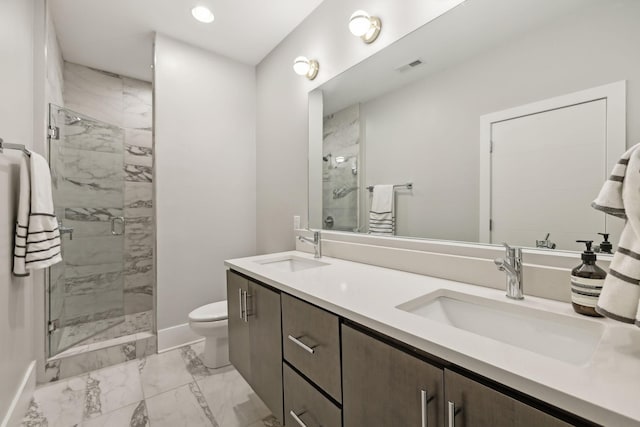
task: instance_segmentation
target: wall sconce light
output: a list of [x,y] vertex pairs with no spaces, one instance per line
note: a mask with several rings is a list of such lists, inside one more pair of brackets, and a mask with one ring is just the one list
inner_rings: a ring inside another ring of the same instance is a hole
[[317,60],[310,60],[303,56],[298,56],[294,61],[293,68],[296,74],[302,76],[306,76],[309,80],[313,80],[317,76],[319,69],[319,64]]
[[352,14],[349,20],[349,29],[353,35],[361,38],[367,44],[371,43],[377,39],[381,29],[381,20],[377,17],[371,16],[366,12],[362,10],[358,10]]

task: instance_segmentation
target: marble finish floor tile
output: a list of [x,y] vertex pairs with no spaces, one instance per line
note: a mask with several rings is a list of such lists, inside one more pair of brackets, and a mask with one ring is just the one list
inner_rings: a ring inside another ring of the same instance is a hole
[[193,378],[187,369],[179,349],[153,355],[140,360],[139,365],[140,377],[142,381],[142,385],[145,398],[149,398],[156,395],[176,388],[187,384],[193,381]]
[[246,427],[270,416],[270,411],[254,392],[249,385],[232,366],[216,369],[213,374],[197,381],[199,386],[211,409],[215,418],[222,427]]
[[218,424],[211,413],[211,411],[207,405],[205,399],[201,397],[200,391],[196,383],[192,382],[175,389],[162,393],[147,399],[147,407],[150,421],[152,426],[157,427],[176,427],[183,426],[187,427],[206,426],[214,427],[225,426],[225,424]]
[[22,421],[21,427],[43,427],[48,425],[47,419],[35,399],[32,398],[28,409],[26,414]]
[[[68,427],[81,424],[83,417],[83,411],[87,380],[87,376],[81,376],[37,388],[34,394],[27,416],[23,422],[23,426],[38,425],[42,425],[50,427]],[[34,422],[39,419],[44,419],[44,423],[38,424]],[[33,407],[34,411],[30,411]]]
[[272,415],[270,415],[261,420],[251,424],[247,427],[282,427],[282,424],[278,421],[276,417]]
[[141,382],[137,362],[132,362],[116,365],[96,371],[92,372],[88,375],[86,396],[84,412],[85,418],[94,418],[137,402],[140,402],[143,398]]
[[[203,341],[161,354],[156,354],[140,360],[127,362],[110,367],[92,371],[87,374],[38,387],[20,427],[70,426],[89,427],[177,427],[181,426],[236,427],[281,427],[281,425],[235,369],[231,366],[215,369],[206,368],[202,363]],[[142,338],[155,339],[152,334],[138,334]]]
[[87,420],[82,423],[82,427],[128,427],[149,427],[150,424],[145,401],[141,401],[136,403],[135,403],[104,414],[95,418]]
[[202,355],[204,348],[204,340],[197,343],[179,348],[182,357],[190,374],[197,380],[204,378],[213,374],[217,370],[207,368],[202,361]]

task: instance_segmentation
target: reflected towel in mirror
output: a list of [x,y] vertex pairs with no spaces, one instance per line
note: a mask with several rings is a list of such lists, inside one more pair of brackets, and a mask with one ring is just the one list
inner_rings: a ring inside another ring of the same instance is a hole
[[394,199],[394,185],[374,185],[373,194],[369,216],[369,233],[376,235],[395,235],[395,222]]

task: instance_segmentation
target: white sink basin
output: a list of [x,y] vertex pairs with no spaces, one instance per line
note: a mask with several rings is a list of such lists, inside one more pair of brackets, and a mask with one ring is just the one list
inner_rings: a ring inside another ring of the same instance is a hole
[[325,266],[330,264],[314,260],[299,257],[291,255],[293,256],[280,257],[275,259],[270,259],[255,261],[259,264],[287,272],[295,272],[303,270]]
[[445,290],[440,290],[401,304],[397,308],[436,322],[444,324],[555,359],[577,365],[586,364],[591,358],[602,336],[604,329],[603,324],[587,319],[581,319],[534,309],[521,305],[526,303],[508,303]]

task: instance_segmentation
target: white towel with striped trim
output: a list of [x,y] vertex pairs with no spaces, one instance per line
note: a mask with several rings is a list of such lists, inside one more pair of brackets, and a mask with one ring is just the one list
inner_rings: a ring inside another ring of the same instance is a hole
[[51,175],[47,162],[42,156],[32,152],[30,158],[22,157],[20,167],[20,188],[18,204],[18,210],[15,237],[13,275],[18,276],[29,276],[29,271],[48,267],[61,261],[61,239],[57,220],[54,214],[51,183]]
[[592,203],[592,207],[609,214],[627,219],[621,235],[619,243],[611,263],[609,272],[604,282],[603,288],[596,306],[596,311],[603,315],[622,322],[635,324],[640,327],[640,156],[639,143],[624,153],[614,168],[611,175],[604,185],[598,196]]
[[374,185],[373,194],[369,216],[369,233],[376,235],[395,235],[395,229],[394,193],[393,185]]

